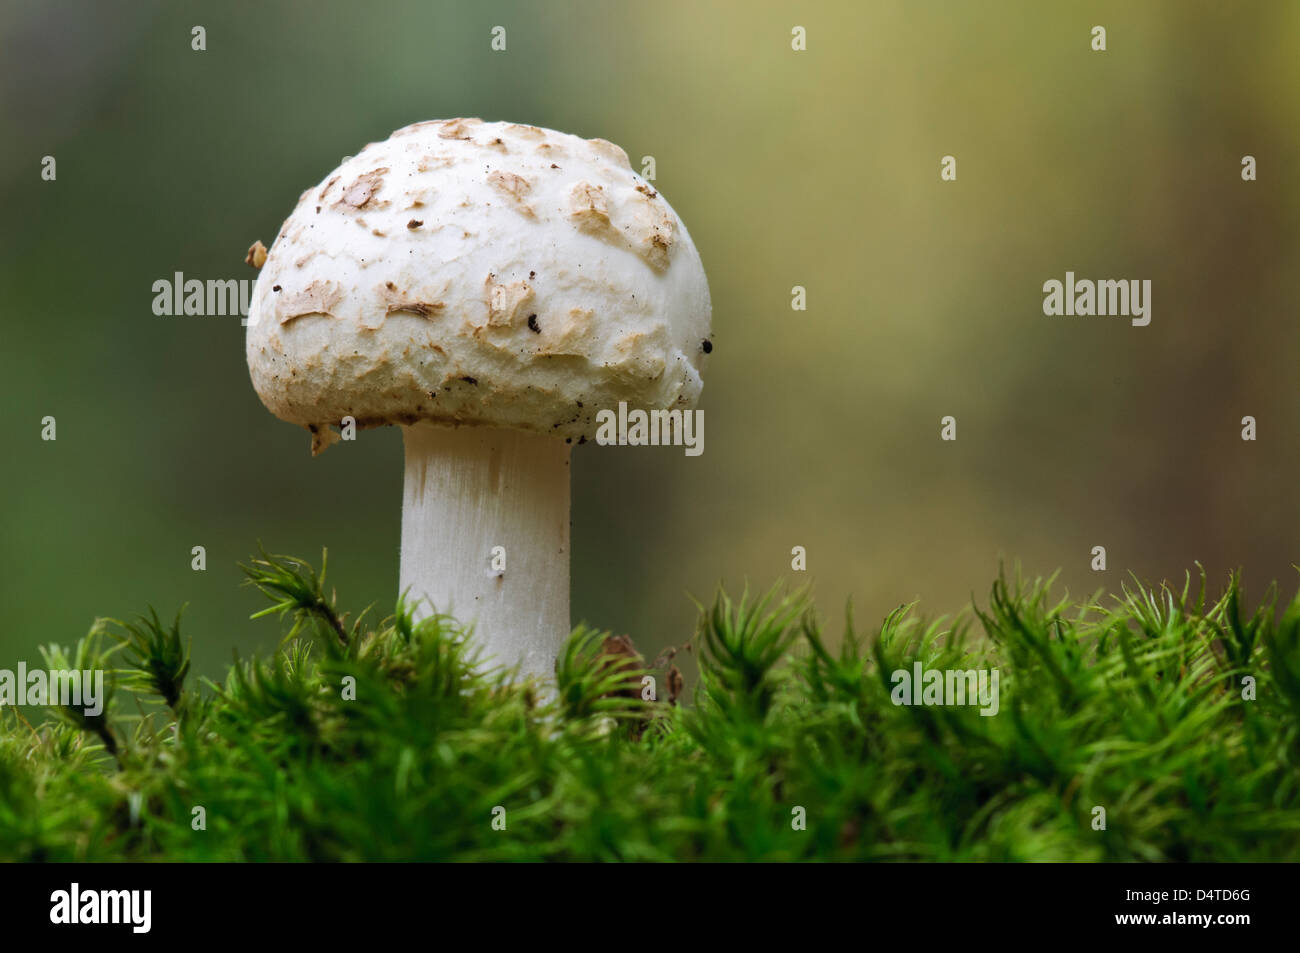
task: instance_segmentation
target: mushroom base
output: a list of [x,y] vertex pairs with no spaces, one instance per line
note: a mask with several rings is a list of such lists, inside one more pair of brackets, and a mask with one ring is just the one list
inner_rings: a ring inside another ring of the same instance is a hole
[[415,608],[416,619],[438,612],[475,626],[473,641],[490,663],[518,667],[522,675],[553,676],[555,660],[570,631],[569,603],[570,447],[563,439],[511,430],[479,427],[447,428],[427,423],[404,426],[405,462],[399,585]]

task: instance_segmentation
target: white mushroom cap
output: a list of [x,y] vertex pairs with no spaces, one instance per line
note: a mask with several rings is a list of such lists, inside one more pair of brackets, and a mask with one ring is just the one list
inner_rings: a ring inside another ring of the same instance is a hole
[[588,140],[531,126],[458,119],[418,123],[366,147],[303,195],[269,251],[250,304],[246,349],[253,386],[276,416],[312,430],[314,451],[334,437],[328,429],[350,415],[360,427],[425,420],[447,425],[476,424],[579,439],[594,436],[596,412],[622,402],[646,410],[691,407],[699,396],[711,319],[710,296],[701,260],[683,223],[660,194],[632,170],[622,149],[601,139]]

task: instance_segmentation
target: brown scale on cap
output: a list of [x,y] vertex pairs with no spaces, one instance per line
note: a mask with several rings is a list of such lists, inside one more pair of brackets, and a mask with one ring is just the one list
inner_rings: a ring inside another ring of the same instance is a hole
[[[347,188],[336,206],[349,206],[356,209],[364,208],[368,206],[376,192],[382,187],[385,175],[390,171],[387,167],[380,167],[358,176]],[[389,203],[377,203],[369,208],[382,208]]]
[[513,124],[508,124],[507,130],[525,139],[534,140],[544,140],[547,134],[546,131],[539,127],[531,125]]
[[588,145],[598,154],[605,158],[630,171],[631,166],[625,150],[613,143],[599,138],[587,139]]
[[579,229],[603,240],[629,248],[658,270],[666,270],[676,237],[676,224],[673,216],[663,204],[641,194],[627,204],[627,209],[617,223],[612,217],[608,194],[603,186],[581,181],[574,185],[568,196],[568,216]]
[[536,218],[535,212],[526,200],[532,189],[531,183],[522,176],[501,170],[494,170],[487,175],[487,182],[504,196],[513,208],[528,218]]
[[569,194],[568,207],[568,214],[578,228],[593,233],[600,234],[610,229],[611,225],[608,212],[608,205],[603,186],[595,185],[585,181],[580,181],[574,185]]
[[438,133],[439,138],[469,141],[473,137],[469,134],[474,127],[482,125],[482,120],[476,119],[454,119],[441,122],[442,129]]
[[533,288],[527,281],[521,280],[508,283],[497,283],[494,275],[489,275],[487,282],[487,316],[485,326],[491,328],[506,328],[518,326],[521,312],[527,313],[528,306],[533,302],[535,295]]
[[305,288],[297,292],[278,298],[276,302],[276,313],[279,325],[285,325],[297,318],[312,314],[330,315],[332,311],[344,297],[344,290],[338,283],[327,281],[314,281]]
[[436,315],[445,309],[445,303],[439,300],[431,300],[434,296],[413,295],[399,290],[393,282],[387,282],[376,289],[376,294],[384,303],[384,317],[401,312],[427,317]]

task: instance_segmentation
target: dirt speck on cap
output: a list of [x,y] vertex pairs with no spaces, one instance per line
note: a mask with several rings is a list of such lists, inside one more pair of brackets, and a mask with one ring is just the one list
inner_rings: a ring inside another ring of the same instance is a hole
[[653,267],[661,270],[667,267],[672,243],[671,237],[655,231],[649,238],[644,246],[644,256]]

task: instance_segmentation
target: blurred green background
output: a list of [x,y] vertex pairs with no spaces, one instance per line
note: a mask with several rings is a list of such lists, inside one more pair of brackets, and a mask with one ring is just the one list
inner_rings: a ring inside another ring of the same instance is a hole
[[[0,375],[8,437],[1,445],[0,666],[34,658],[37,643],[74,641],[98,615],[131,616],[153,603],[166,615],[185,602],[198,671],[215,676],[232,653],[275,645],[276,623],[245,621],[262,603],[234,566],[258,545],[315,559],[325,545],[343,605],[390,610],[396,591],[402,460],[400,432],[386,427],[313,460],[305,434],[266,413],[249,384],[238,317],[155,317],[152,282],[172,277],[252,278],[242,258],[253,238],[269,242],[301,193],[361,146],[415,120],[461,116],[514,120],[611,140],[657,162],[657,183],[690,228],[711,280],[716,345],[705,389],[705,454],[584,447],[574,453],[573,618],[630,634],[644,650],[683,640],[716,583],[813,581],[822,613],[839,617],[849,596],[864,624],[917,597],[928,613],[951,612],[984,595],[1002,557],[1061,577],[1075,596],[1118,587],[1127,572],[1176,580],[1199,559],[1215,581],[1240,564],[1256,595],[1270,579],[1296,584],[1300,411],[1295,265],[1300,259],[1300,3],[928,3],[290,2],[222,3],[7,0],[0,9],[0,195],[3,199]],[[1153,322],[1043,316],[1041,284],[1069,269],[1083,277],[1152,279]],[[1109,571],[1089,571],[1092,546],[1107,546]],[[940,417],[957,417],[958,441],[939,441]],[[790,572],[792,546],[807,547],[808,573]],[[940,157],[957,157],[958,181],[940,182]],[[1242,155],[1257,156],[1259,181],[1240,180]],[[1258,418],[1258,442],[1239,439],[1244,414]],[[1108,28],[1108,51],[1090,51],[1093,25]],[[192,546],[207,547],[208,571],[190,570]],[[807,312],[790,310],[792,286],[807,287]],[[39,439],[43,416],[57,417],[57,442]],[[507,27],[507,51],[490,50],[492,26]],[[57,181],[41,181],[42,156],[57,158]],[[791,51],[793,26],[807,28],[807,51]],[[206,28],[206,52],[191,51],[192,26]]]

